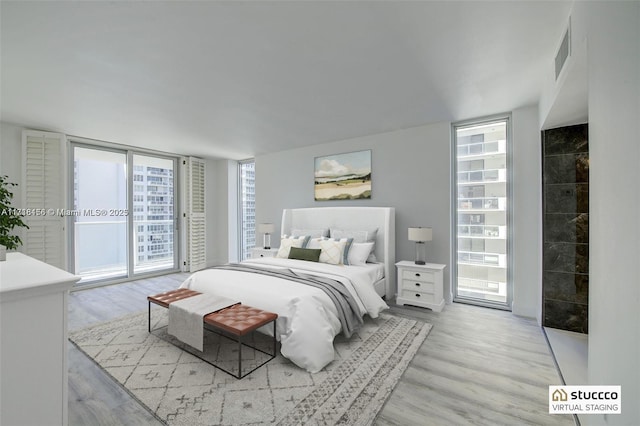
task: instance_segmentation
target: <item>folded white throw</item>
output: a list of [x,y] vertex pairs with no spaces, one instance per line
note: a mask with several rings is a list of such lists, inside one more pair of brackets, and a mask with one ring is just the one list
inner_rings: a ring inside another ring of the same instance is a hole
[[174,336],[181,341],[203,352],[203,317],[209,314],[238,303],[238,302],[224,297],[208,294],[201,294],[173,302],[169,304],[169,310],[168,333]]

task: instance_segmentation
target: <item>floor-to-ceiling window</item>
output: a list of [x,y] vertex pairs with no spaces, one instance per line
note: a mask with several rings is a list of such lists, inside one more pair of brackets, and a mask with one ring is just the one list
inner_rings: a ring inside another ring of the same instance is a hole
[[250,250],[255,247],[256,235],[255,210],[255,161],[251,158],[250,160],[239,161],[239,224],[240,242],[239,247],[241,260],[247,259],[250,255]]
[[124,278],[147,273],[177,269],[176,230],[176,189],[175,184],[176,158],[136,152],[124,149],[73,143],[72,147],[73,187],[73,202],[71,219],[72,263],[73,272],[82,277],[81,284]]
[[509,117],[500,117],[493,119],[455,124],[453,128],[454,147],[455,235],[454,248],[456,261],[454,271],[454,300],[486,305],[510,308],[511,302],[510,269],[510,197],[509,173]]

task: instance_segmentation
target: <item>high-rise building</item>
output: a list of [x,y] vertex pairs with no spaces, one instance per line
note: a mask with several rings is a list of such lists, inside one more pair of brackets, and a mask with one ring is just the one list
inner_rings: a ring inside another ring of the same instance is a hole
[[251,248],[255,247],[256,239],[255,206],[255,160],[240,161],[239,168],[240,192],[240,230],[241,234],[240,243],[240,250],[241,260],[247,259],[250,255]]
[[501,303],[507,303],[507,163],[506,148],[507,122],[502,121],[456,128],[457,172],[457,296]]
[[173,264],[174,248],[174,207],[173,188],[174,182],[173,169],[164,168],[145,165],[133,165],[133,205],[134,239],[137,243],[136,263],[140,268],[148,267],[154,269],[165,263]]

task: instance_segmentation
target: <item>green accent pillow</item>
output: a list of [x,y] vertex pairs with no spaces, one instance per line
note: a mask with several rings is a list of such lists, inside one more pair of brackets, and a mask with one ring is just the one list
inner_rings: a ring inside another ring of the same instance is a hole
[[320,252],[321,254],[321,249],[309,249],[303,248],[291,247],[290,252],[288,258],[293,259],[316,262],[319,262]]

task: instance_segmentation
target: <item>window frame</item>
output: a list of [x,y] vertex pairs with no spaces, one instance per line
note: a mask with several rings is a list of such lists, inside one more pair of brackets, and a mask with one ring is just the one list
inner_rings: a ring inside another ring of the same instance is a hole
[[[179,169],[180,157],[174,154],[85,138],[68,136],[68,142],[68,178],[67,186],[69,193],[67,204],[69,211],[74,209],[73,201],[75,188],[73,172],[74,168],[74,148],[77,147],[123,153],[127,156],[127,202],[129,213],[127,217],[127,275],[112,278],[98,279],[80,282],[75,287],[86,289],[144,278],[180,272],[180,259],[182,235],[183,230],[178,221],[180,216],[180,203],[182,192]],[[174,169],[173,183],[174,191],[173,216],[174,223],[173,246],[173,254],[174,262],[173,267],[155,271],[135,273],[134,266],[138,253],[134,248],[137,244],[133,237],[134,233],[133,189],[136,182],[134,180],[133,155],[138,155],[156,157],[173,161]],[[67,228],[67,237],[69,242],[67,249],[68,267],[70,271],[75,271],[75,257],[74,234],[72,217],[68,217],[66,222]]]
[[[513,302],[513,266],[514,262],[513,247],[513,163],[512,155],[513,136],[512,123],[512,113],[504,113],[451,123],[451,246],[450,262],[451,266],[451,294],[454,302],[458,302],[511,311]],[[504,121],[506,125],[505,165],[506,169],[506,228],[506,301],[502,303],[462,296],[458,295],[458,235],[459,225],[468,225],[459,223],[458,218],[458,157],[457,130],[459,129]]]

